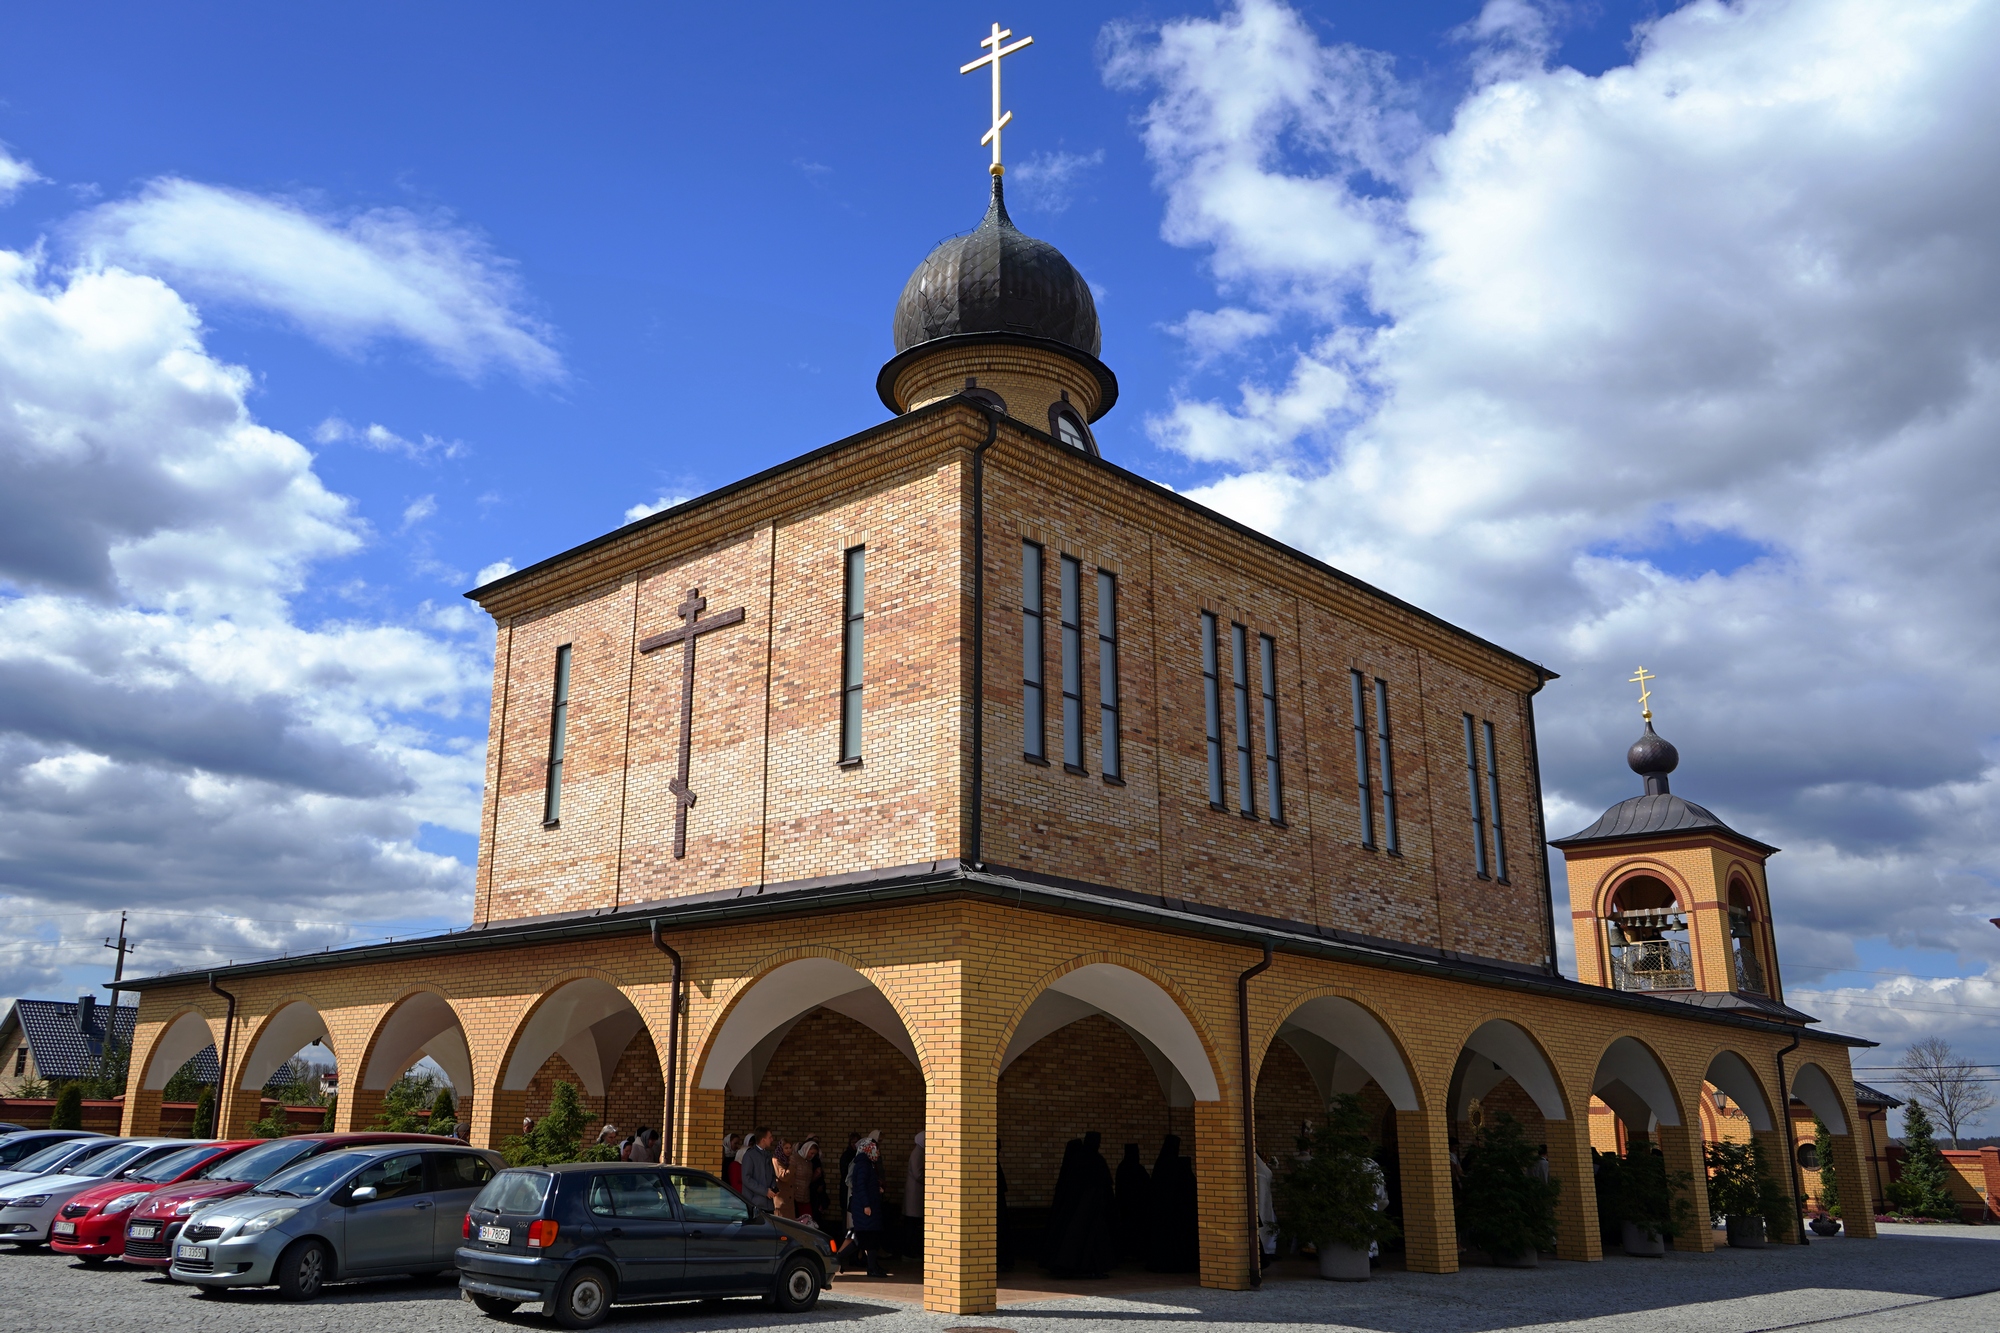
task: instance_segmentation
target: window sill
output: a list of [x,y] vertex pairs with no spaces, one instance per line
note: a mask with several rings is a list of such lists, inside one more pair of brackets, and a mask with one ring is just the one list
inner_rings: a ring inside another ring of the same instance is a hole
[[1225,814],[1229,813],[1227,807],[1219,803],[1211,801],[1208,806],[1212,811]]
[[1291,826],[1284,820],[1280,818],[1271,818],[1268,822],[1274,827],[1282,829],[1286,829]]
[[1489,874],[1476,872],[1476,879],[1482,881],[1491,882],[1491,877]]
[[1102,781],[1108,785],[1119,787],[1125,787],[1127,784],[1123,778],[1110,774],[1102,774]]
[[1082,776],[1089,776],[1088,771],[1083,767],[1065,762],[1063,768],[1066,773]]
[[1258,822],[1262,822],[1257,814],[1253,811],[1245,811],[1239,810],[1237,813],[1241,819],[1254,823]]
[[1031,754],[1024,753],[1023,757],[1024,761],[1034,765],[1046,768],[1050,766],[1049,761],[1043,757]]
[[560,827],[560,819],[546,820],[542,822],[542,828],[547,829],[555,829]]
[[859,756],[838,760],[835,767],[846,769],[861,768],[864,760]]

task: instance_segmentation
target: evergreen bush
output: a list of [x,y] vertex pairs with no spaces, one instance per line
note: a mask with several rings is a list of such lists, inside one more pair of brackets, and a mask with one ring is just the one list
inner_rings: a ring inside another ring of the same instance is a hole
[[190,1134],[194,1139],[213,1137],[215,1121],[215,1091],[212,1085],[204,1084],[199,1087]]
[[1372,1159],[1380,1147],[1368,1136],[1366,1115],[1357,1095],[1336,1095],[1323,1124],[1298,1136],[1299,1155],[1294,1166],[1275,1182],[1274,1196],[1280,1222],[1290,1235],[1315,1245],[1333,1243],[1359,1248],[1393,1239],[1401,1233],[1393,1220],[1379,1207],[1382,1172]]
[[1653,1236],[1670,1240],[1686,1233],[1692,1225],[1692,1209],[1685,1195],[1692,1182],[1692,1172],[1668,1172],[1664,1157],[1641,1140],[1635,1143],[1617,1173],[1616,1218],[1622,1223],[1628,1223]]
[[1555,1208],[1560,1191],[1560,1181],[1542,1181],[1532,1174],[1539,1157],[1535,1147],[1527,1141],[1521,1126],[1510,1114],[1496,1113],[1463,1154],[1463,1228],[1469,1242],[1496,1260],[1510,1260],[1525,1254],[1554,1247],[1556,1235]]
[[1762,1217],[1775,1234],[1792,1214],[1791,1200],[1772,1174],[1762,1142],[1754,1139],[1747,1143],[1720,1141],[1705,1144],[1705,1162],[1710,1171],[1709,1194],[1711,1211],[1717,1219]]
[[550,1110],[537,1121],[529,1134],[509,1136],[502,1141],[500,1152],[510,1166],[550,1165],[576,1161],[610,1161],[618,1159],[617,1148],[608,1144],[581,1147],[581,1141],[589,1116],[575,1087],[565,1081],[555,1083]]
[[83,1116],[82,1111],[83,1089],[79,1083],[70,1082],[63,1085],[56,1097],[49,1128],[59,1130],[83,1130]]
[[1825,1123],[1815,1116],[1815,1148],[1819,1173],[1818,1204],[1822,1212],[1835,1217],[1842,1216],[1838,1180],[1834,1163],[1832,1136]]
[[1907,1215],[1957,1221],[1960,1214],[1948,1186],[1950,1170],[1933,1140],[1934,1130],[1923,1106],[1914,1100],[1906,1107],[1903,1143],[1907,1156],[1898,1179],[1888,1186],[1888,1198],[1893,1210]]
[[385,1093],[382,1111],[374,1121],[373,1128],[408,1133],[430,1132],[430,1119],[422,1113],[428,1109],[437,1093],[440,1081],[434,1074],[407,1072],[395,1081]]
[[431,1132],[439,1134],[450,1134],[457,1118],[455,1100],[450,1086],[446,1084],[439,1089],[432,1103],[430,1121]]

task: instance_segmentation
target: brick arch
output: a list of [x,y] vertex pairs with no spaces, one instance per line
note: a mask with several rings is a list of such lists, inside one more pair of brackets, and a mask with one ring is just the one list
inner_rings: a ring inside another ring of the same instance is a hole
[[[1611,1034],[1600,1049],[1592,1073],[1590,1095],[1604,1102],[1629,1123],[1641,1103],[1660,1124],[1687,1126],[1691,1114],[1686,1105],[1678,1083],[1658,1049],[1636,1031],[1627,1029]],[[1614,1080],[1624,1085],[1622,1091],[1606,1086],[1604,1090],[1615,1092],[1613,1097],[1605,1097],[1598,1086]],[[1672,1122],[1660,1113],[1662,1099],[1673,1116]],[[1693,1114],[1699,1129],[1698,1111]],[[1623,1095],[1628,1090],[1633,1096]]]
[[[1508,1011],[1493,1009],[1477,1015],[1465,1026],[1453,1049],[1453,1068],[1468,1050],[1492,1060],[1527,1093],[1547,1120],[1579,1119],[1562,1066],[1521,1017]],[[1538,1061],[1548,1078],[1548,1086],[1537,1089],[1531,1055]],[[1508,1056],[1507,1060],[1471,1045],[1475,1038]],[[1457,1110],[1448,1094],[1445,1112],[1449,1120]],[[1544,1099],[1554,1099],[1556,1108],[1553,1114]],[[1523,1066],[1517,1070],[1510,1060]]]
[[[1767,1122],[1761,1129],[1768,1130],[1782,1123],[1771,1087],[1759,1070],[1760,1063],[1736,1048],[1723,1043],[1718,1043],[1709,1049],[1702,1064],[1702,1079],[1723,1091],[1744,1110],[1754,1129],[1758,1129],[1757,1121],[1761,1117]],[[1746,1101],[1734,1089],[1746,1086],[1755,1091],[1758,1100],[1754,1103]],[[1726,1083],[1716,1078],[1719,1063]],[[1734,1068],[1729,1063],[1732,1057],[1742,1068]]]
[[[176,1011],[160,1028],[148,1047],[145,1061],[136,1087],[157,1092],[189,1060],[211,1045],[220,1054],[221,1040],[216,1033],[216,1026],[223,1019],[211,1016],[198,1006],[189,1004]],[[206,1032],[208,1042],[188,1048],[183,1044],[194,1039],[191,1035],[178,1038],[172,1046],[167,1039],[179,1029],[184,1033],[183,1019],[195,1019]],[[184,1048],[185,1054],[167,1066],[158,1066],[163,1050],[170,1051]]]
[[[446,1059],[431,1053],[453,1084],[456,1095],[461,1100],[472,1095],[479,1076],[478,1063],[462,1013],[444,990],[433,983],[422,983],[407,988],[384,1008],[373,1024],[361,1048],[361,1055],[352,1071],[343,1074],[343,1080],[358,1090],[372,1088],[376,1082],[371,1066],[385,1051],[383,1042],[390,1034],[390,1025],[401,1015],[410,1015],[409,1004],[420,996],[432,996],[449,1014],[464,1049],[462,1069],[456,1071]],[[444,1034],[441,1030],[411,1049],[410,1056],[390,1076],[390,1082],[428,1051],[424,1048]],[[461,1086],[454,1073],[464,1073],[465,1081]]]
[[[1272,1045],[1287,1022],[1310,1002],[1323,999],[1339,1000],[1351,1005],[1378,1027],[1387,1049],[1367,1051],[1368,1060],[1352,1051],[1347,1052],[1388,1095],[1392,1106],[1400,1110],[1423,1110],[1430,1102],[1416,1073],[1417,1065],[1393,1027],[1380,1012],[1360,998],[1351,987],[1337,986],[1306,987],[1288,997],[1280,1014],[1270,1023],[1261,1036],[1253,1034],[1251,1046],[1254,1067],[1250,1075],[1254,1084]],[[1399,1063],[1401,1076],[1408,1086],[1406,1097],[1376,1072],[1374,1065],[1391,1057]]]
[[[656,1049],[665,1049],[665,1044],[654,1035],[645,1010],[631,994],[628,985],[606,970],[591,966],[574,966],[554,973],[542,982],[539,994],[518,1015],[491,1073],[491,1085],[497,1093],[520,1092],[549,1056],[557,1052],[553,1046],[521,1080],[521,1088],[507,1088],[514,1062],[519,1058],[524,1039],[540,1014],[558,994],[575,983],[595,981],[612,990],[638,1018],[639,1026],[632,1035],[643,1029],[654,1041]],[[611,1070],[604,1070],[603,1075],[608,1080]]]
[[1674,897],[1677,909],[1684,912],[1693,911],[1693,888],[1682,874],[1664,863],[1644,856],[1634,856],[1618,863],[1606,872],[1600,881],[1593,900],[1593,913],[1601,919],[1609,916],[1612,900],[1620,887],[1632,880],[1643,876],[1661,881]]
[[[269,1077],[291,1056],[313,1039],[308,1021],[295,1012],[301,1005],[309,1009],[319,1028],[318,1039],[332,1054],[343,1079],[348,1077],[347,1065],[334,1041],[331,1024],[326,1020],[326,1010],[315,996],[303,991],[291,991],[275,997],[250,1034],[245,1037],[235,1059],[236,1071],[224,1071],[225,1086],[237,1092],[260,1090]],[[287,1046],[277,1060],[264,1069],[251,1088],[243,1088],[245,1072],[267,1061],[271,1053],[264,1049],[266,1041],[275,1039],[283,1046],[294,1032],[307,1034],[302,1040]],[[285,1020],[284,1031],[277,1031],[281,1018]]]
[[[1065,978],[1085,968],[1101,965],[1121,968],[1155,985],[1173,1004],[1180,1018],[1188,1025],[1206,1065],[1206,1071],[1192,1071],[1182,1068],[1180,1059],[1172,1062],[1194,1091],[1197,1101],[1219,1101],[1226,1090],[1226,1064],[1218,1058],[1217,1048],[1190,999],[1171,976],[1145,960],[1119,951],[1098,951],[1071,958],[1053,968],[1031,985],[997,1036],[990,1074],[997,1083],[1004,1067],[1007,1049],[1035,1003]],[[1207,1074],[1205,1079],[1189,1078],[1190,1072]],[[1212,1087],[1214,1096],[1201,1095]]]
[[[822,945],[799,945],[776,951],[758,960],[730,988],[697,1040],[691,1042],[692,1053],[687,1075],[691,1089],[711,1088],[709,1066],[718,1054],[718,1042],[747,999],[775,973],[789,965],[817,959],[836,963],[858,976],[888,1004],[910,1044],[918,1069],[928,1086],[935,1071],[932,1058],[923,1039],[921,1025],[914,1021],[908,998],[897,994],[900,988],[879,973],[889,970],[869,965],[852,953]],[[808,1013],[820,1005],[815,1003],[802,1012]],[[721,1073],[725,1081],[734,1067]],[[774,1025],[758,1037],[768,1036]]]

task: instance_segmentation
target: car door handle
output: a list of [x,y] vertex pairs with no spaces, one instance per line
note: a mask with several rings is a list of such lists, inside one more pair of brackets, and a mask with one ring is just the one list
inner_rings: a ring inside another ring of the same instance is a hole
[[413,1208],[418,1209],[426,1209],[432,1206],[431,1201],[425,1200],[419,1200],[413,1203]]
[[690,1230],[685,1233],[688,1238],[698,1239],[703,1237],[706,1234],[700,1230]]
[[625,1234],[621,1228],[612,1228],[608,1234],[614,1238],[622,1238]]

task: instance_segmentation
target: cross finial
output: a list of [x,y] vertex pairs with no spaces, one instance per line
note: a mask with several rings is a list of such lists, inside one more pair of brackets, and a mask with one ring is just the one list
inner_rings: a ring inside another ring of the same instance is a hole
[[1637,683],[1641,685],[1640,700],[1643,720],[1650,724],[1653,717],[1649,707],[1650,693],[1647,682],[1657,678],[1656,674],[1649,672],[1641,665],[1634,676],[1629,679],[1629,683]]
[[1031,45],[1034,39],[1030,36],[1008,45],[1002,45],[1012,33],[995,22],[988,37],[982,39],[980,45],[990,48],[987,54],[961,67],[961,74],[967,74],[983,66],[991,65],[992,124],[980,141],[982,145],[990,144],[992,148],[991,174],[997,177],[1003,174],[1001,143],[1002,128],[1013,119],[1011,111],[1002,112],[1001,75],[1001,58]]

